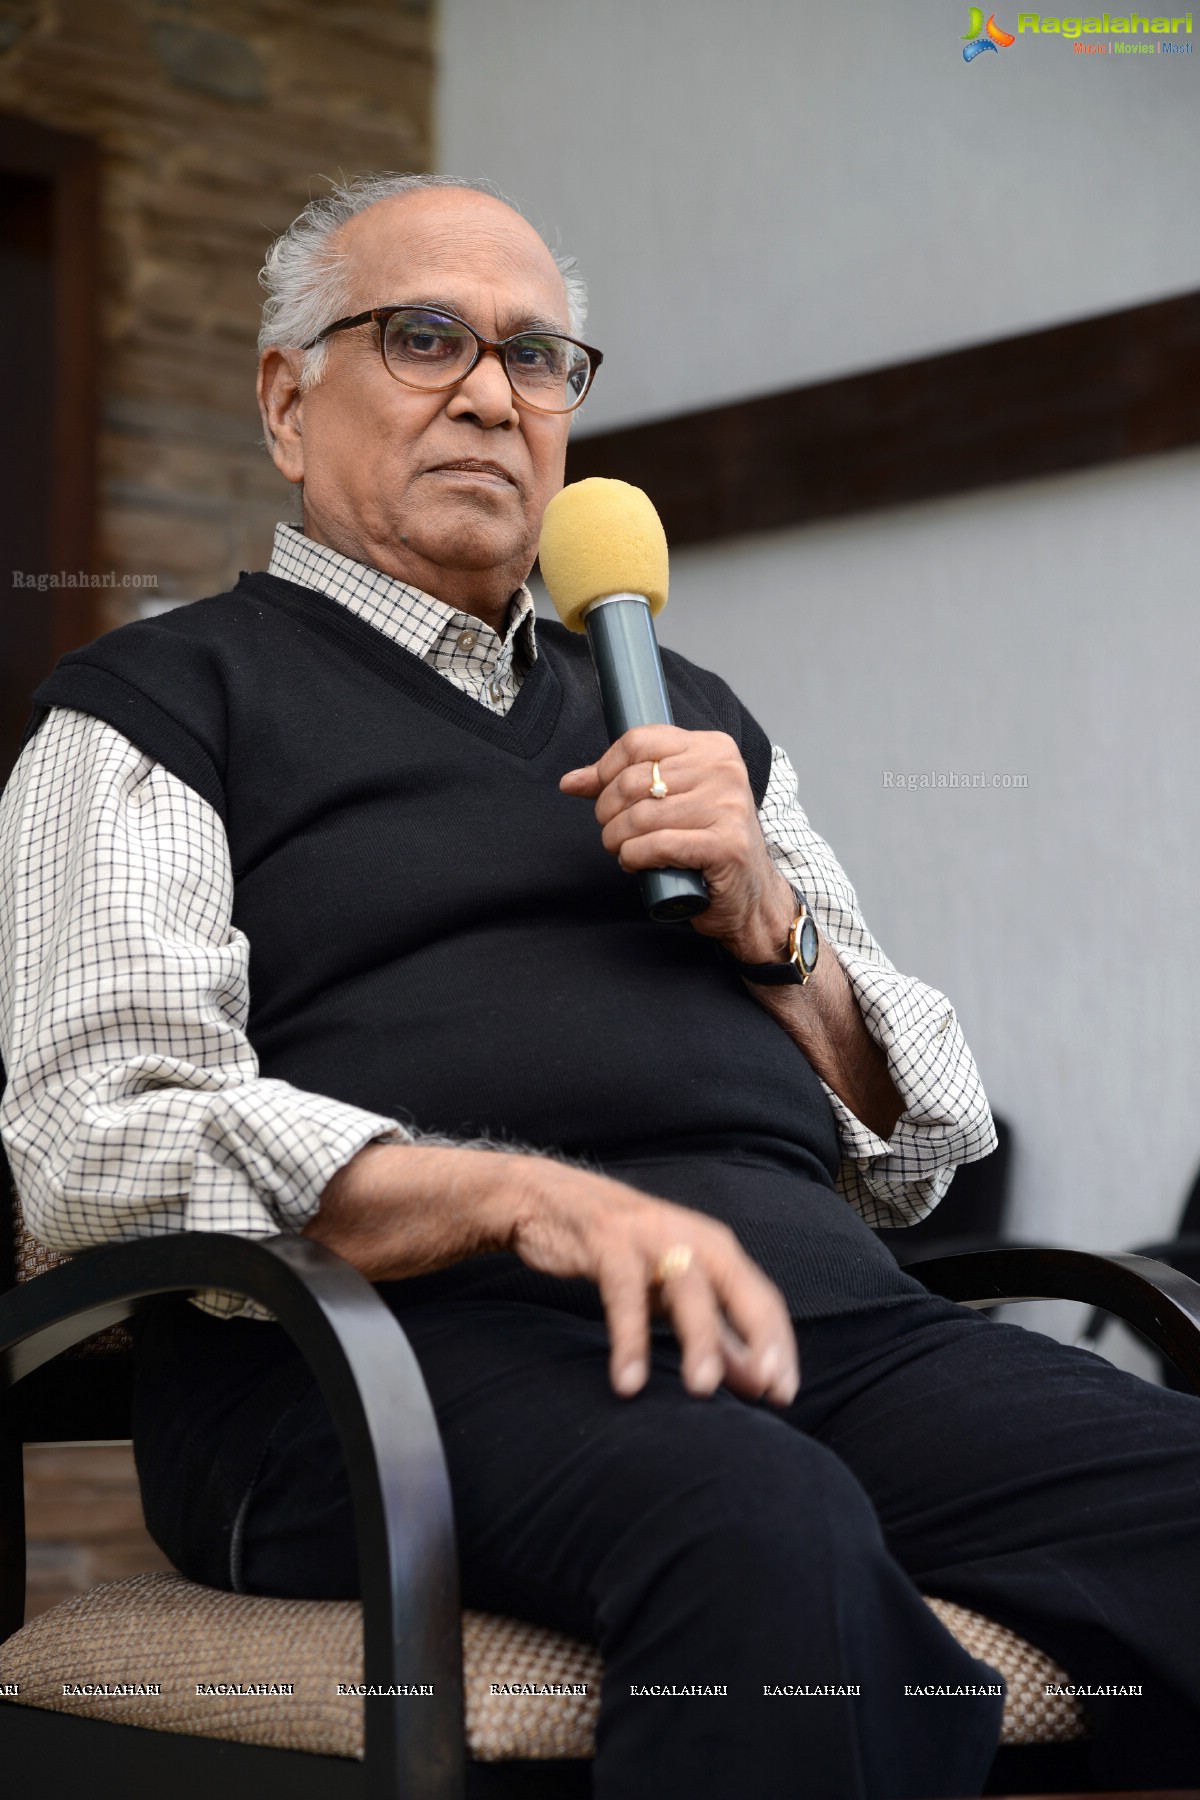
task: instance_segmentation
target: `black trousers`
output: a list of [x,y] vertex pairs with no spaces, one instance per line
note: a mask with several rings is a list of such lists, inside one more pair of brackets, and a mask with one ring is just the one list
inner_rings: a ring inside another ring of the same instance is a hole
[[[657,1335],[649,1388],[633,1401],[616,1399],[607,1382],[607,1336],[590,1300],[574,1310],[496,1298],[406,1300],[419,1283],[384,1290],[409,1332],[439,1418],[452,1480],[466,1606],[541,1621],[597,1643],[606,1663],[593,1790],[599,1800],[644,1800],[670,1793],[750,1800],[898,1800],[979,1794],[996,1747],[1002,1701],[989,1695],[919,1696],[905,1688],[995,1684],[996,1672],[968,1657],[922,1602],[922,1593],[960,1602],[1012,1627],[1051,1654],[1077,1683],[1142,1689],[1088,1699],[1093,1784],[1105,1788],[1200,1784],[1200,1398],[1156,1388],[1089,1353],[931,1297],[798,1325],[803,1385],[786,1414],[721,1393],[702,1401],[683,1392],[673,1340]],[[287,1596],[332,1597],[357,1593],[352,1519],[333,1429],[315,1389],[277,1326],[207,1319],[185,1303],[164,1303],[142,1325],[136,1441],[149,1527],[183,1572],[213,1585]],[[857,1686],[857,1697],[765,1695],[764,1687]],[[639,1687],[720,1686],[725,1696],[642,1696]]]

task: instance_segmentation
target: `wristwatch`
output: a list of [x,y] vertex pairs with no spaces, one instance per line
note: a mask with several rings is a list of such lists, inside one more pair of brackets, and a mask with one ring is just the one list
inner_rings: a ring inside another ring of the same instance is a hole
[[797,911],[781,954],[784,960],[765,964],[747,964],[732,958],[733,966],[744,980],[756,985],[806,984],[812,975],[817,963],[819,948],[818,932],[803,893],[794,889],[797,902]]

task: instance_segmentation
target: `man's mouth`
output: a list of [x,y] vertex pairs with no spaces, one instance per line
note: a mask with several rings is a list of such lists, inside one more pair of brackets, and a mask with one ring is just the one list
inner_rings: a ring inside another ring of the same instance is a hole
[[436,466],[430,472],[481,476],[490,479],[501,481],[516,488],[517,482],[512,473],[501,465],[487,460],[467,458]]

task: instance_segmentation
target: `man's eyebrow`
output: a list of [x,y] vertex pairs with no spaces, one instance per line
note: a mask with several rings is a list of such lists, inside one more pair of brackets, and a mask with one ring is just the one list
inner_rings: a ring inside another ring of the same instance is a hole
[[[509,322],[509,330],[501,335],[506,336],[532,331],[564,335],[564,327],[561,322],[539,314],[516,314]],[[451,314],[456,317],[463,317],[456,305],[444,299],[430,298],[416,298],[403,301],[388,303],[419,308],[430,311]]]

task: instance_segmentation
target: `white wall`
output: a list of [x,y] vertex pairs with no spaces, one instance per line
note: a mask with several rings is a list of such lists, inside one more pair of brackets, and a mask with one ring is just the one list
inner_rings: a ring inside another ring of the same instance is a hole
[[[1193,723],[1200,626],[1196,604],[1198,453],[1180,454],[677,554],[663,639],[721,669],[798,761],[805,802],[857,883],[867,916],[895,960],[954,998],[995,1103],[1016,1127],[1016,1230],[1042,1238],[1110,1248],[1170,1228],[1200,1148],[1200,1040],[1191,993],[1200,887],[1200,741]],[[579,256],[594,290],[589,335],[609,353],[581,429],[592,430],[997,336],[1200,286],[1200,57],[1082,58],[1061,41],[1028,39],[966,67],[960,57],[965,5],[691,0],[442,0],[440,167],[494,178]],[[1025,789],[885,791],[881,772],[945,768],[1028,775]]]
[[1021,37],[1012,48],[962,63],[966,0],[524,0],[441,0],[438,161],[445,171],[492,178],[578,257],[592,285],[594,341],[610,354],[587,409],[589,430],[995,337],[1200,284],[1196,197],[1200,176],[1200,56],[1077,56],[1063,39]]
[[[660,636],[704,664],[737,668],[740,694],[795,760],[807,809],[856,882],[864,912],[894,960],[953,997],[995,1107],[1013,1118],[1017,1134],[1017,1229],[1115,1246],[1167,1224],[1200,1153],[1200,1043],[1192,974],[1200,975],[1200,853],[1200,735],[1196,728],[1200,609],[1196,602],[1196,500],[1200,451],[866,517],[853,523],[749,537],[723,553],[679,553]],[[883,772],[957,771],[1027,777],[1026,788],[885,788]]]

